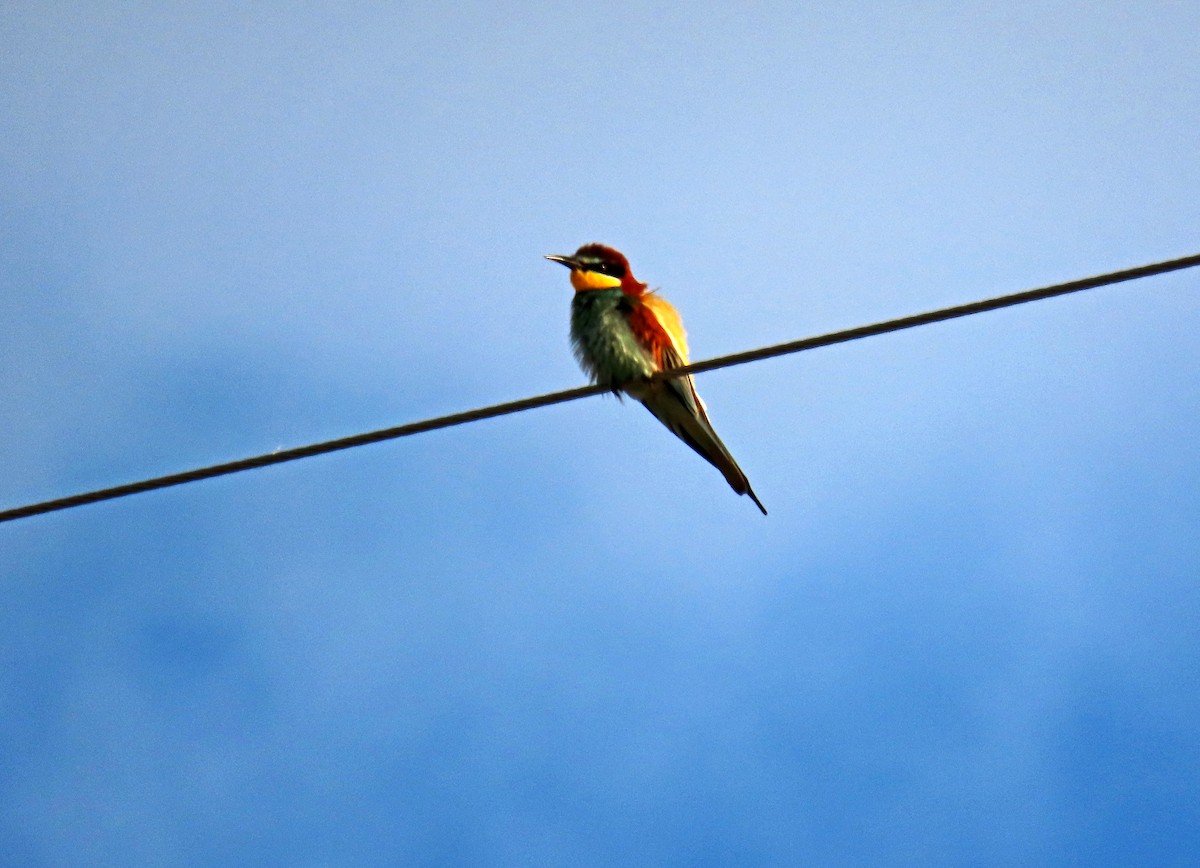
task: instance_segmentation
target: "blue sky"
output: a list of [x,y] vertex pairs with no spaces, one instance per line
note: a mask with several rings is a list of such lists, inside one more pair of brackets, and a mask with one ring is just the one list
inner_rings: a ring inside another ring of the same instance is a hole
[[[0,526],[0,862],[13,865],[730,864],[1187,864],[1200,845],[1200,389],[1198,274],[1185,272],[699,377],[715,425],[772,513],[766,518],[637,406],[598,398]],[[616,246],[682,310],[697,359],[1198,251],[1200,222],[1200,7],[1150,4],[516,4],[9,4],[0,15],[0,463],[0,507],[25,503],[581,384],[568,348],[566,273],[540,256],[599,240]]]

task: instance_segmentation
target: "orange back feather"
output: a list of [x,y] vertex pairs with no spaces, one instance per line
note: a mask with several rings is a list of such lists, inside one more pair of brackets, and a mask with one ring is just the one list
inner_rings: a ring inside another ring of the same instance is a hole
[[670,348],[685,365],[689,359],[685,332],[678,312],[667,300],[653,292],[632,296],[633,306],[629,316],[629,326],[640,343],[649,350],[656,366],[661,370],[664,366],[664,350]]

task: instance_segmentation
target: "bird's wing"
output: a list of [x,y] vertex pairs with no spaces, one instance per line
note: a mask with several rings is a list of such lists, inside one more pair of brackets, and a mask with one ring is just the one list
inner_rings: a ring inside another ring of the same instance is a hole
[[[629,390],[661,423],[702,457],[718,469],[737,494],[749,494],[765,515],[766,510],[753,492],[746,476],[712,427],[704,405],[697,392],[691,374],[633,388]],[[652,358],[658,370],[670,370],[687,364],[686,337],[677,311],[664,299],[652,293],[638,298],[629,315],[630,328]]]
[[[652,321],[653,326],[644,329],[650,339],[648,348],[658,369],[666,371],[688,364],[688,350],[685,333],[679,313],[667,300],[654,293],[648,293],[640,297],[642,317]],[[691,413],[708,423],[706,408],[696,391],[693,378],[688,375],[665,381],[666,385],[673,391]]]
[[[678,311],[665,299],[653,292],[648,292],[638,297],[633,309],[631,325],[637,335],[639,325],[642,330],[639,339],[644,335],[646,339],[644,345],[649,344],[660,350],[668,348],[673,349],[685,365],[688,359],[688,349],[685,331]],[[659,367],[663,368],[660,358],[656,356],[655,361]]]

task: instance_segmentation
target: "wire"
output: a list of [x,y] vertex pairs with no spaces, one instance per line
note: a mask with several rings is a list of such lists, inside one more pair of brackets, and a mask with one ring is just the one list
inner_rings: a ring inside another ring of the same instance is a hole
[[[593,385],[528,398],[238,460],[0,511],[0,523],[272,465],[575,400],[611,391],[608,387]],[[804,351],[944,321],[1117,283],[1176,271],[1200,265],[1200,253],[1184,257],[927,312],[701,361],[655,374],[652,379],[669,379]]]

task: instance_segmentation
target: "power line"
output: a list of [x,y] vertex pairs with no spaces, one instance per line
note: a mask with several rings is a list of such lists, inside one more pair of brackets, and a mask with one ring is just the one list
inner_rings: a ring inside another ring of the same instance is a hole
[[[4,522],[262,467],[565,402],[608,392],[609,388],[593,385],[533,397],[252,457],[0,511],[0,522]],[[1200,265],[1200,253],[1185,257],[955,306],[701,361],[654,375],[654,379],[666,379],[732,366],[907,329],[1145,277],[1176,271]]]

